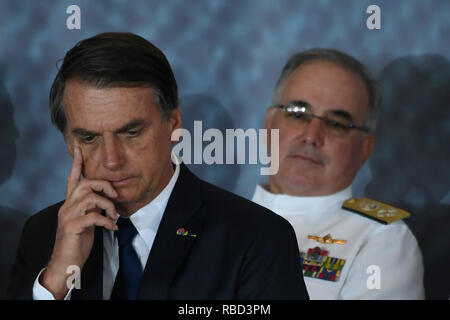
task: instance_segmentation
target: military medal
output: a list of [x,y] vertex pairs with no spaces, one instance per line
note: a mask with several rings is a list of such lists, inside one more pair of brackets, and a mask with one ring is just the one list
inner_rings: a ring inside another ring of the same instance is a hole
[[314,278],[331,281],[335,282],[338,281],[342,270],[345,263],[345,259],[341,259],[333,257],[328,256],[328,250],[323,250],[318,247],[308,249],[306,253],[301,252],[301,256],[302,270],[304,276]]

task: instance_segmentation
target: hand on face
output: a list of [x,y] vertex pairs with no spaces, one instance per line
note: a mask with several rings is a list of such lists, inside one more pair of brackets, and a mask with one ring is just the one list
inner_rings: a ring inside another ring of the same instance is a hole
[[[66,283],[68,277],[67,268],[72,265],[76,265],[81,269],[86,261],[92,248],[94,237],[94,226],[101,226],[111,230],[118,230],[115,222],[118,217],[115,206],[111,199],[117,198],[117,194],[110,182],[102,180],[93,180],[85,178],[81,179],[83,162],[81,151],[78,147],[75,147],[72,169],[68,178],[67,186],[66,199],[58,213],[58,224],[54,248],[50,261],[42,279],[42,284],[54,295],[56,299],[64,297],[68,291]],[[101,214],[102,210],[106,211],[106,217]]]
[[182,125],[179,109],[173,110],[168,121],[162,115],[153,89],[146,87],[129,87],[100,88],[75,81],[67,81],[64,96],[64,106],[67,118],[67,135],[66,139],[70,150],[77,146],[81,148],[83,155],[83,175],[89,179],[108,180],[118,194],[114,199],[117,209],[127,216],[132,214],[147,204],[161,192],[170,179],[173,173],[173,167],[170,158],[172,144],[170,140],[171,132]]

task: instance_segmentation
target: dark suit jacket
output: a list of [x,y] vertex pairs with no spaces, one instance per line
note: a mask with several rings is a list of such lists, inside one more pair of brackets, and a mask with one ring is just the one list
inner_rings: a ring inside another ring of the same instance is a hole
[[[295,233],[287,221],[269,210],[198,179],[182,164],[180,174],[170,197],[151,250],[143,275],[138,299],[308,299],[303,279],[298,248]],[[28,220],[23,231],[15,263],[12,270],[7,295],[9,299],[32,299],[32,286],[40,270],[45,267],[51,255],[54,243],[57,224],[57,214],[62,202],[40,211]],[[72,299],[102,299],[102,262],[103,258],[102,229],[96,228],[93,248],[81,273],[81,289],[72,291]],[[181,226],[189,232],[188,236],[176,235],[177,231]]]

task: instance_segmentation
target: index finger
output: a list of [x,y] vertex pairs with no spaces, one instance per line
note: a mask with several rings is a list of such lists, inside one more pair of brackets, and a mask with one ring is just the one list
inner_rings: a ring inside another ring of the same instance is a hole
[[82,171],[82,166],[83,160],[81,151],[79,147],[75,147],[74,150],[74,155],[72,167],[68,178],[67,187],[67,196],[70,194],[77,185],[79,183]]

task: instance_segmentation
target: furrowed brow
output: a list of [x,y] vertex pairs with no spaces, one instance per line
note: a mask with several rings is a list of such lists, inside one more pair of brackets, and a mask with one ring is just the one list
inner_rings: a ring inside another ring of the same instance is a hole
[[141,127],[145,124],[145,121],[143,120],[134,120],[129,123],[120,128],[121,129],[116,130],[116,133],[123,133],[136,128]]
[[99,136],[100,134],[96,132],[91,131],[81,128],[76,128],[72,130],[72,134],[78,136]]

